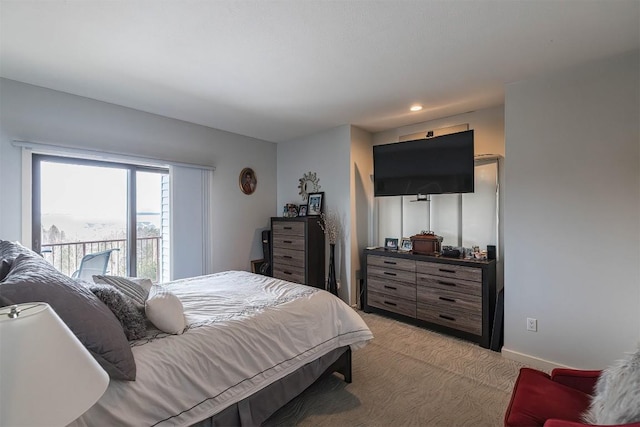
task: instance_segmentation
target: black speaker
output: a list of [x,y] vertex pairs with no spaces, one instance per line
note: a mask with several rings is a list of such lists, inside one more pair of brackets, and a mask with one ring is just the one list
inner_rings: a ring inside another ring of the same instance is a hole
[[260,274],[268,276],[272,276],[271,251],[271,230],[262,230],[262,240],[263,256],[264,262],[260,268]]
[[494,245],[488,245],[487,248],[487,258],[491,260],[496,259],[496,246]]

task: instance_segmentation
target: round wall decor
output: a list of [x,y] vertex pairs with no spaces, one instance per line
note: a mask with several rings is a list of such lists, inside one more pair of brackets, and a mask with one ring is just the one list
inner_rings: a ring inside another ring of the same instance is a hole
[[257,178],[253,169],[249,168],[244,168],[241,172],[239,178],[239,185],[242,192],[249,195],[253,193],[257,185]]
[[315,173],[309,172],[304,174],[303,173],[303,177],[299,179],[299,183],[298,187],[300,191],[298,192],[302,197],[303,202],[307,200],[309,194],[318,192],[320,190],[319,179]]

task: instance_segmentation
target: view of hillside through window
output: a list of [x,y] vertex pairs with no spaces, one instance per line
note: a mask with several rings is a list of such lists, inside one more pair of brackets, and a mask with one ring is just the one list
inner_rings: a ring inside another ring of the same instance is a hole
[[[119,168],[41,161],[41,238],[43,255],[65,274],[72,275],[83,255],[116,248],[111,257],[109,274],[127,275],[127,238],[128,170]],[[155,282],[161,275],[160,255],[162,246],[162,173],[136,171],[136,185],[137,277],[151,277]]]

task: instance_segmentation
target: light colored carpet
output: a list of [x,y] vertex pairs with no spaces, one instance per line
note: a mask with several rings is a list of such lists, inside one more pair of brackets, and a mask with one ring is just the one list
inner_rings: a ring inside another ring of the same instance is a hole
[[504,358],[500,354],[474,344],[373,314],[359,312],[376,337],[364,348],[353,352],[353,383],[346,384],[340,375],[334,374],[317,382],[267,420],[264,426],[417,426],[450,427],[454,426],[493,427],[502,426],[504,413],[509,401],[513,384],[522,365]]

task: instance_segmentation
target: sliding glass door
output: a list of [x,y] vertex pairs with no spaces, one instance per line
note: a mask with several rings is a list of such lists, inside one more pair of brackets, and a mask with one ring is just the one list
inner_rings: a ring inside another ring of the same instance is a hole
[[169,271],[169,225],[168,170],[125,164],[38,155],[33,155],[33,249],[39,252],[62,272],[71,276],[78,274],[83,258],[88,255],[110,251],[105,273],[116,275],[146,277],[158,282],[168,279]]

